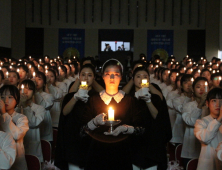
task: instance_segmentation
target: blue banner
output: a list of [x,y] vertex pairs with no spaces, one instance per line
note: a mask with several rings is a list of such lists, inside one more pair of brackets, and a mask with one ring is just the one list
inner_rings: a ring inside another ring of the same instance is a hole
[[[147,59],[150,60],[152,56],[152,54],[157,54],[161,53],[163,59],[164,56],[162,55],[169,55],[167,56],[173,55],[173,30],[148,30],[147,33]],[[163,54],[164,53],[166,54]]]
[[59,55],[63,56],[65,58],[70,58],[74,56],[81,58],[84,57],[85,41],[85,30],[83,29],[59,29]]

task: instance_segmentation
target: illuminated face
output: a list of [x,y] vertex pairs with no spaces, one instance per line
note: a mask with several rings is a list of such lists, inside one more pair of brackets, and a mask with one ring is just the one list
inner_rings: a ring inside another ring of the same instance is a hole
[[134,80],[134,84],[137,88],[141,88],[142,79],[147,79],[147,82],[149,82],[149,76],[147,72],[145,71],[138,71],[135,75],[133,79]]
[[35,77],[36,87],[37,90],[39,90],[43,88],[44,84],[44,82],[42,78],[40,77]]
[[107,66],[104,71],[103,75],[103,79],[106,86],[106,87],[111,88],[118,88],[120,82],[122,78],[121,71],[120,73],[119,67],[118,67],[114,65],[110,65],[112,66]]
[[209,82],[211,78],[211,75],[209,71],[205,71],[202,73],[202,77],[205,77]]
[[192,82],[190,81],[184,81],[182,85],[183,91],[187,93],[190,93],[192,91],[192,87],[190,86],[192,86]]
[[173,72],[170,77],[170,81],[172,85],[174,85],[176,80],[177,74],[178,73]]
[[94,80],[94,75],[93,71],[89,68],[85,68],[81,70],[80,77],[79,76],[80,79],[80,83],[82,81],[86,81],[88,86],[91,86]]
[[195,96],[200,98],[203,94],[205,91],[205,81],[203,80],[198,81],[195,85],[194,90],[194,92]]
[[26,79],[27,73],[26,71],[21,68],[19,68],[19,75],[21,80]]
[[220,85],[221,77],[219,76],[215,77],[214,78],[212,81],[213,86],[216,87],[220,87]]
[[167,82],[168,78],[169,75],[168,70],[165,70],[162,75],[163,82]]
[[222,99],[211,99],[210,102],[206,101],[206,104],[210,111],[210,114],[213,114],[214,116],[218,116],[220,112],[220,100],[222,100]]
[[47,76],[49,79],[51,84],[54,84],[55,82],[55,76],[54,75],[50,70],[47,75]]
[[5,105],[6,112],[11,110],[15,110],[14,109],[17,104],[15,99],[10,93],[10,91],[6,90],[5,90],[1,96],[1,99],[4,101]]
[[17,86],[17,85],[19,81],[19,80],[16,73],[12,72],[10,72],[8,78],[8,79],[10,83],[10,85],[12,85]]
[[[27,101],[28,100],[32,99],[33,94],[33,90],[29,89],[28,85],[25,85],[24,89],[24,93],[27,97]],[[20,94],[22,94],[22,90],[20,85]]]

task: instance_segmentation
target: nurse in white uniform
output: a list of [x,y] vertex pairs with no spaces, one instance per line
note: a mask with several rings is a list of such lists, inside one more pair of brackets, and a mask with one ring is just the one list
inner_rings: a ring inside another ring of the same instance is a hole
[[183,165],[186,166],[188,160],[192,159],[199,158],[200,150],[201,148],[200,143],[196,138],[194,134],[194,126],[196,122],[196,120],[201,118],[208,114],[208,109],[204,106],[206,100],[207,92],[209,88],[207,85],[205,89],[205,82],[207,82],[207,79],[203,77],[197,77],[194,82],[192,86],[194,91],[194,100],[184,105],[182,116],[183,120],[186,124],[184,137],[182,150],[181,155],[182,159],[183,157],[184,163]]
[[35,80],[36,82],[36,88],[37,92],[35,94],[35,100],[36,104],[43,106],[45,109],[46,110],[43,122],[40,125],[40,131],[41,139],[43,139],[49,141],[53,141],[53,140],[52,121],[50,113],[50,109],[52,108],[54,99],[53,95],[49,93],[48,85],[45,84],[49,82],[49,80],[46,80],[46,78],[45,74],[41,72],[37,72]]
[[45,109],[43,106],[35,104],[33,101],[35,92],[35,85],[33,81],[28,79],[26,79],[20,84],[24,85],[24,90],[21,90],[21,85],[20,88],[20,93],[21,99],[16,111],[21,113],[28,117],[29,125],[29,130],[24,138],[25,153],[37,156],[39,158],[40,162],[43,162],[43,157],[42,152],[40,135],[40,131],[39,127],[43,120],[46,113]]
[[27,168],[25,157],[25,152],[23,143],[23,139],[29,129],[27,117],[25,115],[15,112],[15,107],[19,104],[20,96],[18,89],[15,86],[11,85],[4,85],[0,90],[1,99],[0,102],[0,121],[1,129],[8,134],[12,135],[12,136],[16,142],[16,145],[17,153],[15,162],[11,168],[11,170],[26,170]]
[[217,158],[217,154],[216,149],[220,141],[222,141],[222,109],[220,100],[222,99],[222,89],[218,88],[215,88],[211,90],[207,96],[206,105],[208,106],[210,113],[210,115],[196,121],[194,132],[196,137],[201,143],[201,152],[199,158],[197,170],[221,170],[222,168],[222,161],[221,161]]
[[181,74],[177,76],[174,88],[167,94],[166,100],[168,108],[169,116],[170,116],[171,128],[173,129],[174,124],[176,120],[176,111],[173,106],[173,100],[178,97],[180,97],[181,93],[181,88],[180,83],[181,77],[184,75],[182,74]]
[[172,132],[172,138],[170,142],[178,144],[183,143],[183,139],[184,135],[185,127],[184,123],[182,119],[182,112],[185,104],[191,101],[192,91],[192,84],[191,80],[193,77],[193,76],[188,74],[184,74],[181,78],[181,82],[180,80],[181,86],[181,92],[182,92],[181,96],[176,98],[172,101],[174,109],[176,110],[176,120],[173,127]]
[[53,95],[54,99],[54,103],[51,109],[50,108],[50,112],[52,120],[52,127],[58,128],[59,118],[61,109],[60,106],[61,99],[63,98],[63,91],[59,88],[57,87],[55,83],[56,83],[56,74],[54,70],[49,69],[47,74],[46,75],[49,80],[48,84],[47,84],[49,92]]

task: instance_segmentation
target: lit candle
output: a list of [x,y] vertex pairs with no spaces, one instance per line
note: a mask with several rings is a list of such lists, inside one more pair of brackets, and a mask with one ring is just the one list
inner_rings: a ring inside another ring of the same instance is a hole
[[20,63],[22,60],[23,59],[19,59]]
[[149,81],[148,83],[147,79],[142,79],[141,87],[144,88],[150,87],[149,86]]
[[210,71],[212,71],[212,68],[209,68]]
[[10,64],[13,65],[13,63]]
[[17,72],[19,72],[20,71],[18,67]]
[[196,63],[197,62],[192,63],[195,65]]
[[219,77],[219,81],[221,81],[221,77]]
[[179,73],[177,73],[176,76],[179,76]]
[[162,65],[162,62],[159,62],[160,65]]
[[142,83],[145,84],[147,83],[147,79],[142,79]]
[[41,59],[39,59],[39,63],[41,63]]
[[170,74],[170,70],[169,69],[168,74]]
[[170,63],[173,64],[173,62]]
[[184,70],[186,70],[186,67],[184,67]]
[[12,69],[12,66],[11,66],[8,68]]
[[219,73],[219,70],[216,71]]
[[24,93],[24,85],[23,84],[21,85],[22,93]]
[[156,65],[156,68],[158,68],[158,65]]
[[46,70],[45,73],[48,74],[48,70]]
[[75,59],[75,55],[73,58]]
[[176,62],[177,66],[179,63],[180,62]]
[[8,74],[9,74],[7,70],[6,74],[6,78],[8,78]]
[[198,70],[198,74],[199,73],[202,71]]
[[24,62],[25,65],[28,63]]
[[33,73],[33,77],[35,80],[35,77],[36,73],[34,71]]
[[31,69],[31,65],[29,65],[29,69]]
[[192,64],[192,62],[189,63]]
[[213,75],[215,72],[215,70],[213,70]]
[[111,106],[108,111],[108,120],[110,121],[114,121],[114,111]]
[[3,62],[1,62],[1,65],[3,65]]
[[2,69],[0,66],[0,71]]
[[40,67],[39,63],[38,65],[38,69]]
[[212,65],[212,62],[210,62],[209,65]]
[[11,59],[9,59],[9,63],[11,63]]
[[45,65],[45,69],[48,69],[47,65],[46,67]]
[[54,62],[56,62],[56,58],[55,57]]
[[203,57],[201,57],[201,60],[203,60]]
[[71,62],[70,58],[68,62],[71,63]]
[[31,59],[31,56],[29,56],[29,59]]
[[61,67],[59,65],[58,70],[59,68],[58,72],[59,70],[59,74],[60,76],[60,71]]
[[59,59],[61,57],[58,56],[57,58]]
[[206,59],[203,60],[206,61]]
[[204,65],[201,66],[204,68]]
[[193,85],[194,79],[195,78],[191,78],[191,81]]
[[217,68],[219,66],[218,62],[217,64]]
[[191,72],[193,72],[193,69],[191,67]]
[[208,90],[208,84],[209,83],[205,82],[205,92],[209,91]]
[[157,63],[159,63],[159,60],[157,60]]
[[188,54],[186,57],[188,58]]
[[86,86],[87,84],[87,82],[85,81],[81,81],[81,86]]

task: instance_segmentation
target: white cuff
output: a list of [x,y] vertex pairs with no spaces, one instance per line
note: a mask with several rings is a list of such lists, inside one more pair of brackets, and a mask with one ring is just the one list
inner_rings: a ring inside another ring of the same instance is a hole
[[93,121],[95,119],[92,119],[89,123],[88,121],[88,125],[87,123],[89,129],[92,130],[96,129],[98,127],[96,126],[95,125]]

